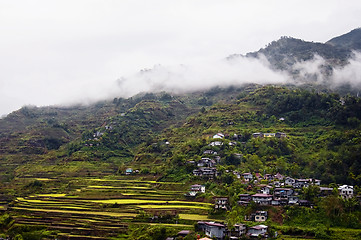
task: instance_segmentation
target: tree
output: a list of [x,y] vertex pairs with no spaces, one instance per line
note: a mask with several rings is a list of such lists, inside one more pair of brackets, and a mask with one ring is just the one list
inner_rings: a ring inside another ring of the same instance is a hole
[[309,187],[305,187],[302,189],[304,198],[309,201],[312,202],[314,202],[318,197],[320,193],[320,188],[318,186],[314,185],[310,185]]

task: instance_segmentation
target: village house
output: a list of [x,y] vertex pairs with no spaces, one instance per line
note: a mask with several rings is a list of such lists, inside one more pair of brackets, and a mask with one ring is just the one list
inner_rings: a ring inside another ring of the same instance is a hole
[[288,136],[284,133],[282,132],[277,132],[275,135],[276,138],[284,138]]
[[280,180],[280,181],[284,179],[284,176],[279,173],[278,173],[274,175],[274,179]]
[[192,185],[189,190],[189,191],[186,195],[186,196],[191,197],[193,197],[200,193],[205,193],[205,187],[204,185],[194,184],[196,185]]
[[275,137],[276,134],[274,133],[264,133],[264,137]]
[[294,194],[294,190],[291,188],[275,188],[273,193],[275,197],[280,198],[288,198],[288,197],[293,195]]
[[313,179],[313,181],[314,185],[319,186],[321,185],[321,180],[315,179]]
[[192,232],[189,230],[183,230],[179,232],[178,232],[176,237],[179,238],[177,237],[182,237],[183,238],[190,234]]
[[265,174],[264,177],[265,180],[269,181],[273,181],[274,180],[274,176],[271,174]]
[[201,192],[201,193],[205,193],[205,189],[206,189],[204,185],[194,184],[196,185],[193,185],[190,187],[190,191]]
[[252,195],[252,201],[260,205],[271,205],[272,198],[273,196],[269,194],[256,194]]
[[131,168],[127,168],[125,171],[126,176],[127,175],[131,175],[133,173],[133,169]]
[[248,205],[252,199],[251,195],[249,194],[239,194],[239,201],[236,202],[240,205]]
[[294,184],[292,185],[296,188],[301,188],[306,187],[304,188],[310,187],[308,186],[312,183],[312,179],[296,179]]
[[228,237],[231,239],[238,239],[242,237],[246,234],[246,225],[244,224],[239,224],[241,223],[233,225],[233,229],[232,227],[229,231],[228,229]]
[[253,179],[253,175],[250,173],[243,173],[242,176],[244,180],[248,182],[252,180]]
[[274,187],[279,187],[284,186],[284,183],[282,183],[279,181],[276,181],[272,182],[272,183]]
[[352,198],[353,196],[353,186],[347,185],[343,185],[338,188],[339,194],[342,198],[347,199]]
[[245,220],[247,221],[262,222],[263,222],[267,220],[268,212],[266,211],[255,211],[257,212],[253,213],[249,216],[245,216]]
[[205,178],[212,179],[218,175],[218,173],[216,169],[217,168],[209,168],[204,167],[197,169],[193,170],[193,175],[196,176],[197,176]]
[[206,150],[202,153],[205,155],[215,155],[218,153],[212,150]]
[[285,180],[285,186],[293,186],[295,184],[296,180],[290,177],[286,177]]
[[251,135],[255,138],[260,137],[264,137],[264,134],[260,132],[256,133],[254,133]]
[[207,222],[199,221],[197,224],[199,229],[205,233],[205,235],[211,238],[222,239],[226,236],[226,227],[224,224],[212,222]]
[[223,142],[219,141],[216,141],[212,142],[208,145],[211,146],[222,146],[223,144]]
[[268,216],[268,212],[266,211],[256,211],[255,215],[254,216],[254,221],[257,222],[262,222],[266,221]]
[[228,197],[215,197],[214,200],[215,198],[215,203],[214,208],[217,210],[228,210],[229,208],[229,201]]
[[268,226],[264,225],[255,225],[257,226],[250,227],[247,233],[248,236],[251,237],[257,237],[257,238],[261,236],[263,237],[267,237],[268,233],[267,235]]
[[298,204],[299,200],[299,197],[297,196],[289,196],[288,199],[288,204],[290,205],[294,205]]
[[214,135],[213,138],[214,139],[222,139],[226,136],[225,135],[221,133],[218,133]]
[[286,198],[278,198],[274,197],[271,202],[271,205],[274,206],[284,206],[288,204],[288,199]]
[[198,167],[214,167],[216,165],[216,161],[212,159],[208,158],[202,158],[202,159],[198,161],[197,166]]
[[184,238],[192,232],[189,230],[182,230],[178,232],[177,235],[176,235],[172,237],[168,237],[164,240],[173,240],[181,238],[182,239]]
[[260,185],[258,186],[262,188],[258,191],[261,193],[266,194],[270,194],[272,187],[267,185]]

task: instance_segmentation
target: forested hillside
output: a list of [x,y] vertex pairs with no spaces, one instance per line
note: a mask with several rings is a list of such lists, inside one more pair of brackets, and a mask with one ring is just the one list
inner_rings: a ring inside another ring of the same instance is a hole
[[[34,122],[18,131],[14,129],[7,134],[3,131],[2,142],[2,161],[5,167],[8,162],[14,168],[15,174],[37,174],[29,165],[39,170],[43,167],[45,172],[58,172],[57,165],[65,159],[69,165],[75,161],[85,161],[94,164],[113,164],[114,169],[126,162],[131,165],[156,163],[164,168],[176,171],[186,167],[187,161],[200,158],[211,140],[210,135],[221,132],[229,136],[224,145],[214,147],[223,153],[224,165],[246,170],[287,173],[299,177],[306,176],[318,178],[326,182],[360,183],[360,142],[360,131],[361,105],[359,97],[341,96],[335,93],[317,93],[304,90],[279,87],[252,87],[248,89],[215,89],[197,96],[146,95],[136,100],[114,99],[113,103],[107,103],[93,108],[104,115],[87,112],[84,119],[80,108],[79,121],[72,115],[68,120],[57,116],[57,112],[45,113],[43,109],[24,108],[1,121],[3,125],[16,115],[19,122]],[[253,138],[251,134],[257,132],[269,133],[282,132],[287,133],[287,138],[281,141],[275,138],[263,139]],[[242,154],[242,159],[234,162],[230,160],[233,153]],[[228,144],[235,133],[238,137],[236,143],[232,148]],[[36,167],[40,160],[47,164]],[[9,177],[14,177],[9,168]],[[164,142],[170,142],[165,147]]]
[[300,80],[300,71],[293,67],[320,55],[324,61],[320,69],[325,81],[320,84],[312,76],[304,75],[301,84],[271,85],[248,84],[226,87],[215,87],[207,90],[176,94],[168,92],[142,93],[129,98],[118,97],[88,105],[35,107],[25,106],[0,120],[0,238],[23,239],[163,239],[167,237],[182,238],[177,232],[185,229],[192,232],[183,239],[194,239],[205,234],[204,228],[211,226],[227,229],[225,239],[232,236],[237,226],[249,230],[237,239],[250,236],[256,223],[256,214],[261,214],[266,224],[258,228],[268,229],[266,235],[272,238],[293,239],[303,237],[307,239],[358,239],[361,235],[361,100],[358,95],[359,88],[346,87],[334,89],[328,86],[334,70],[348,65],[358,48],[360,28],[324,43],[316,43],[285,37],[247,56],[234,55],[230,57],[267,58],[273,70],[289,72],[292,80]]

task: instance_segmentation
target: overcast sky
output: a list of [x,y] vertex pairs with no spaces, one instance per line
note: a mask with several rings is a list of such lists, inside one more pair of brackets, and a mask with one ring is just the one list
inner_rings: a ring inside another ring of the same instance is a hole
[[[361,26],[361,1],[357,0],[271,0],[255,0],[249,1],[235,0],[67,0],[0,0],[0,115],[6,114],[28,104],[40,106],[101,99],[118,95],[116,81],[123,76],[129,76],[144,68],[151,68],[155,65],[178,66],[182,64],[197,66],[201,63],[218,60],[235,53],[243,54],[260,49],[273,40],[277,40],[281,36],[290,36],[316,42],[323,42]],[[123,87],[137,88],[129,80]],[[127,90],[120,88],[119,95]],[[204,78],[193,82],[208,80]]]

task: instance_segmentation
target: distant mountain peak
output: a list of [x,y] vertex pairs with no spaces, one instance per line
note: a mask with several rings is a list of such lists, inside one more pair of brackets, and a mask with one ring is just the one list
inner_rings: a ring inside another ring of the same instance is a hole
[[326,44],[343,48],[346,48],[352,50],[361,50],[361,28],[357,28],[347,33],[331,39],[332,40],[327,41]]

